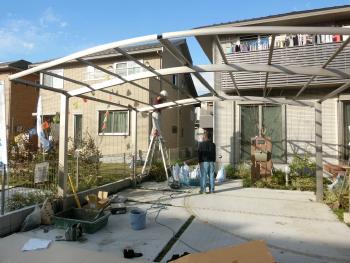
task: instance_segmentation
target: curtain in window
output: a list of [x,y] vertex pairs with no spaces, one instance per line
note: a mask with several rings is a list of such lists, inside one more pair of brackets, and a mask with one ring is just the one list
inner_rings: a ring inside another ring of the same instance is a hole
[[113,132],[118,133],[126,133],[127,131],[127,112],[114,112],[114,114],[113,119],[114,117],[113,124]]
[[283,142],[282,125],[282,111],[281,106],[265,106],[265,104],[262,108],[262,125],[265,130],[265,135],[271,138],[272,144],[272,160],[276,162],[285,162],[285,151]]
[[[106,111],[100,111],[99,114],[99,133],[127,133],[128,131],[128,112],[124,111],[109,111],[109,113],[106,117]],[[107,116],[107,121],[104,125],[104,120]],[[101,128],[105,126],[105,129]]]
[[259,119],[259,110],[258,106],[241,106],[241,158],[244,160],[250,160],[251,150],[251,138],[257,135],[258,135]]

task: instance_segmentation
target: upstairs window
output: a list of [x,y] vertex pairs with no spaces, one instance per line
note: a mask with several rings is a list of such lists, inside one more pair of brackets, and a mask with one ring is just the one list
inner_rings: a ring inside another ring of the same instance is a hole
[[[115,73],[123,77],[124,77],[146,71],[146,69],[145,69],[133,61],[127,61],[125,62],[120,62],[116,63],[113,65]],[[142,60],[138,60],[142,63],[144,62]]]
[[91,66],[87,66],[83,76],[84,80],[97,80],[105,78],[105,73]]

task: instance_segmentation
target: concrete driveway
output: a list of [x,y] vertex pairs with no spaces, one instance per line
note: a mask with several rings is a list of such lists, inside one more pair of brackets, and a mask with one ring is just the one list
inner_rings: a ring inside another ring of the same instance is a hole
[[239,182],[230,182],[217,187],[217,192],[213,195],[209,194],[184,197],[185,205],[188,212],[195,215],[196,219],[181,237],[186,244],[190,244],[191,248],[182,242],[177,242],[168,255],[185,251],[205,250],[216,247],[220,247],[252,240],[261,239],[266,241],[277,262],[286,262],[290,263],[301,262],[350,262],[350,228],[343,223],[342,224],[326,205],[315,202],[315,197],[312,192],[308,192],[247,188],[241,188]]
[[163,191],[165,184],[147,183],[143,184],[144,189],[128,189],[120,193],[137,202],[129,202],[129,206],[136,206],[148,210],[146,230],[134,231],[130,227],[128,214],[111,216],[107,226],[96,233],[91,235],[86,235],[88,241],[82,242],[54,242],[46,251],[21,252],[20,249],[29,238],[34,237],[54,240],[56,235],[62,235],[64,230],[52,229],[47,233],[41,228],[29,232],[16,234],[0,239],[0,262],[46,262],[60,262],[68,257],[85,258],[84,262],[96,262],[94,257],[89,254],[98,255],[99,261],[108,260],[114,257],[116,262],[122,262],[122,249],[129,246],[145,255],[141,258],[137,258],[138,262],[151,262],[157,257],[166,245],[193,214],[195,218],[185,230],[162,259],[164,263],[174,254],[181,254],[185,252],[205,251],[209,249],[237,244],[251,240],[265,240],[277,262],[293,263],[298,262],[350,262],[350,228],[340,222],[328,207],[323,204],[316,203],[314,194],[310,192],[286,191],[265,189],[241,188],[241,181],[231,181],[216,187],[216,194],[198,194],[198,189],[185,189],[185,192],[175,192]]

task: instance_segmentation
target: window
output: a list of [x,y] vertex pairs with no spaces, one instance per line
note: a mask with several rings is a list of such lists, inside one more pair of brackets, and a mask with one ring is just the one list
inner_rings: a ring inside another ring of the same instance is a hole
[[80,114],[75,114],[74,117],[74,143],[76,147],[80,147],[81,146],[82,138],[82,115]]
[[172,132],[173,134],[177,134],[177,126],[172,126]]
[[[42,74],[42,78],[41,80],[43,85],[60,89],[63,89],[63,79],[57,78],[46,74]],[[63,76],[63,69],[59,69],[55,70],[50,70],[49,72],[62,76]]]
[[98,126],[99,124],[98,130],[99,134],[122,135],[128,135],[129,133],[129,112],[127,111],[99,111],[98,116],[99,120],[98,121]]
[[103,79],[105,76],[104,72],[101,71],[91,66],[87,66],[83,76],[84,80],[94,80]]
[[282,107],[273,105],[241,105],[241,156],[243,160],[250,160],[251,150],[251,138],[259,134],[259,129],[263,128],[265,131],[265,135],[271,138],[272,144],[272,157],[273,161],[278,162],[285,162],[285,150],[282,119]]
[[178,76],[179,75],[175,74],[173,75],[172,76],[172,84],[174,85],[178,85]]
[[[119,62],[114,64],[114,72],[119,75],[124,77],[127,76],[139,73],[145,71],[145,69],[133,61],[127,61],[125,62]],[[140,61],[141,63],[144,61]]]

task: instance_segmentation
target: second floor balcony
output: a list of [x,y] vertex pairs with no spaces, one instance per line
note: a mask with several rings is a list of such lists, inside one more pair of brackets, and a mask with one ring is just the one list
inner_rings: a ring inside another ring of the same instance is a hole
[[[335,43],[314,44],[310,45],[289,47],[279,48],[275,48],[272,57],[272,64],[291,66],[310,67],[321,67],[334,52],[341,46],[342,42],[333,42]],[[295,75],[290,75],[276,73],[269,74],[268,83],[268,87],[278,88],[291,87],[302,87],[310,78],[310,76],[293,74]],[[269,53],[269,49],[244,52],[234,52],[226,54],[229,63],[267,64]],[[243,72],[234,72],[235,79],[239,89],[263,89],[265,84],[266,72],[259,73]],[[350,46],[346,46],[326,68],[336,69],[350,72]],[[320,86],[339,85],[345,82],[343,80],[335,78],[321,77],[317,77],[312,82],[311,86]],[[233,85],[230,77],[228,73],[221,73],[221,86],[223,91],[228,92],[232,91]]]

